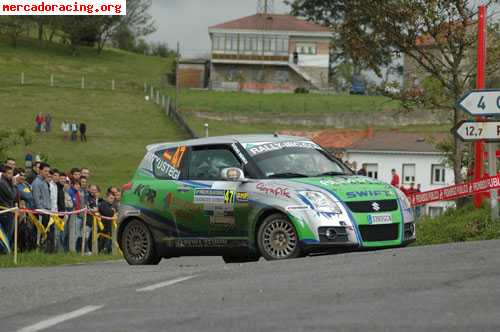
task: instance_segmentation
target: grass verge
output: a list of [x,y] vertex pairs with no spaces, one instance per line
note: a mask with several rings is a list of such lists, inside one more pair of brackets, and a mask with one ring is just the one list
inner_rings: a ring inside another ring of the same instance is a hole
[[[179,96],[179,104],[181,110],[190,111],[211,111],[223,113],[236,113],[245,114],[260,113],[285,114],[288,116],[299,116],[319,114],[327,114],[341,112],[367,112],[400,109],[400,103],[387,97],[377,96],[338,95],[326,94],[298,94],[286,93],[264,94],[240,92],[200,91],[196,90],[182,90]],[[168,90],[169,95],[174,96],[174,90]]]
[[417,224],[417,240],[415,245],[428,245],[457,242],[484,240],[500,239],[500,222],[492,222],[489,208],[485,206],[480,209],[475,209],[471,203],[464,207],[457,209],[450,209],[440,216],[433,219],[426,217],[421,218]]
[[13,261],[13,255],[0,255],[0,268],[23,267],[35,267],[52,266],[74,264],[82,264],[106,261],[123,259],[121,256],[104,255],[90,256],[82,256],[76,253],[59,253],[50,255],[39,251],[31,251],[33,252],[21,253],[18,254],[18,263],[16,266]]

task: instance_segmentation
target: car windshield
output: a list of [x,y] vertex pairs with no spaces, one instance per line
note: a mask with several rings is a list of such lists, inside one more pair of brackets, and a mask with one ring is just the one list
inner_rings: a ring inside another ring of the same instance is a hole
[[331,157],[317,145],[311,142],[292,142],[300,144],[288,147],[279,143],[254,145],[255,144],[247,145],[246,148],[266,178],[290,178],[311,177],[324,176],[347,175],[352,175],[352,173],[345,165]]

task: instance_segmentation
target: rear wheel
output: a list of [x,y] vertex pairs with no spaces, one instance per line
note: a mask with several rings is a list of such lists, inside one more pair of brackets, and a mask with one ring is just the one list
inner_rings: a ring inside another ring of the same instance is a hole
[[123,253],[125,260],[131,265],[156,265],[161,261],[161,257],[157,256],[155,249],[155,245],[153,237],[147,226],[141,220],[133,220],[126,225],[122,235],[121,244],[122,242]]
[[284,214],[273,214],[266,218],[261,225],[258,231],[257,242],[260,252],[266,260],[280,260],[300,257],[301,253],[297,233],[293,224]]

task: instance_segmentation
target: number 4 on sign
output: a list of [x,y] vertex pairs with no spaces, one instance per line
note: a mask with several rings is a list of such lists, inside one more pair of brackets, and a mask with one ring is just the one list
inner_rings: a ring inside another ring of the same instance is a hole
[[486,109],[486,105],[484,101],[484,96],[481,96],[479,101],[477,107],[480,108],[484,111]]
[[491,116],[497,115],[500,116],[500,89],[496,89],[494,90],[487,90],[475,91],[471,92],[466,95],[457,103],[457,107],[470,114],[470,115]]

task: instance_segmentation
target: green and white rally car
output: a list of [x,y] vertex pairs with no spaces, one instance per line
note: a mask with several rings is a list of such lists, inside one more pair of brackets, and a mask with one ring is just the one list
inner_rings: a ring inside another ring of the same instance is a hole
[[196,139],[175,143],[167,143],[148,146],[146,154],[131,182],[126,185],[119,214],[118,241],[127,262],[131,264],[156,264],[163,258],[191,255],[221,255],[227,263],[258,260],[261,255],[268,260],[288,259],[301,256],[314,251],[326,251],[337,248],[374,248],[403,246],[415,240],[415,228],[413,211],[408,200],[398,189],[375,179],[355,175],[346,166],[315,143],[305,138],[273,135],[246,135]]

